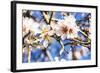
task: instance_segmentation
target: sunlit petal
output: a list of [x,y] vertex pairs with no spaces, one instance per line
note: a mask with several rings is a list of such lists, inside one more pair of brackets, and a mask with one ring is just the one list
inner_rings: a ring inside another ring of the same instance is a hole
[[47,48],[49,43],[47,40],[44,40],[43,45],[46,49]]
[[67,37],[67,35],[63,34],[61,37],[62,40],[65,40]]
[[82,58],[82,57],[79,51],[75,51],[74,53],[76,54],[74,54],[75,56],[78,60]]
[[82,49],[83,55],[83,56],[87,56],[89,52],[89,49],[86,47],[82,46],[81,51]]

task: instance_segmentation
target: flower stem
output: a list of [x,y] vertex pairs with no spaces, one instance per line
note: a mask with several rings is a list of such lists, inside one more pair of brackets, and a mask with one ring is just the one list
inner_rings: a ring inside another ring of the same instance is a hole
[[46,53],[50,60],[53,61],[54,61],[49,51],[47,50],[46,49]]
[[62,47],[60,52],[60,56],[64,50],[64,45],[60,39],[60,43]]

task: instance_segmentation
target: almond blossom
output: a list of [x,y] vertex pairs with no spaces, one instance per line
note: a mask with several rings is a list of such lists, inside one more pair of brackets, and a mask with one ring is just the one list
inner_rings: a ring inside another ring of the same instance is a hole
[[71,38],[72,39],[78,36],[78,34],[77,34],[79,30],[79,29],[76,24],[75,22],[75,18],[71,15],[64,18],[66,19],[63,20],[59,20],[57,24],[57,25],[54,26],[56,33],[56,35],[61,37],[62,40],[69,39]]
[[41,41],[43,41],[43,45],[45,48],[49,45],[48,44],[52,42],[53,38],[51,37],[54,33],[53,29],[52,31],[50,25],[47,25],[43,24],[42,26],[41,24],[40,30],[41,28],[41,33],[40,37],[42,37]]
[[30,31],[31,31],[35,34],[40,33],[40,32],[39,28],[40,24],[32,19],[33,18],[23,17],[23,35],[24,35]]

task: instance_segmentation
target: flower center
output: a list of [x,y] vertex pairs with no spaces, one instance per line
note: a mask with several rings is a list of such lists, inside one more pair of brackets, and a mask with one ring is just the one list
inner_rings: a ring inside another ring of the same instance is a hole
[[73,33],[73,29],[69,29],[69,34]]
[[47,32],[43,37],[45,40],[51,41],[51,39],[49,35],[48,34]]
[[43,30],[42,28],[42,33],[45,33],[49,31],[47,30],[49,29],[45,28]]
[[61,30],[63,34],[69,33],[68,32],[68,27],[67,26],[63,26],[62,28],[61,26]]

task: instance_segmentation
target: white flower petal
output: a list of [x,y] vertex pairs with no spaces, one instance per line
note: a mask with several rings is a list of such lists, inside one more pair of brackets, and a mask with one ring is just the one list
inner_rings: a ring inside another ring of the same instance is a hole
[[87,56],[89,51],[89,49],[85,47],[82,46],[81,50],[83,51],[83,56]]
[[70,39],[70,34],[67,34],[67,39]]
[[50,25],[44,24],[42,24],[41,27],[42,30],[46,29],[44,30],[50,30]]
[[75,38],[79,35],[75,34],[68,34],[67,37],[68,39],[73,38]]
[[51,25],[47,25],[46,29],[47,28],[49,31],[51,29],[50,26]]
[[25,17],[24,19],[23,17],[23,26],[27,27],[26,28],[26,32],[27,31],[31,30],[32,31],[36,34],[36,33],[40,33],[39,26],[41,25],[39,23],[34,21],[33,19]]
[[23,17],[23,26],[27,27],[26,28],[26,30],[29,30],[30,28],[29,22],[29,18],[25,17],[24,19]]
[[74,16],[72,15],[70,15],[66,17],[65,18],[64,24],[70,27],[72,27],[76,26],[76,21],[75,23],[76,20]]
[[52,30],[48,32],[48,35],[52,36],[52,34],[53,36],[55,32]]
[[65,59],[61,59],[61,62],[66,62],[66,60]]
[[40,37],[39,42],[41,42],[45,39],[41,38]]
[[40,23],[34,22],[31,26],[31,30],[34,31],[35,34],[40,33],[39,24]]
[[65,35],[64,33],[61,37],[62,40],[65,40],[67,37],[66,33]]
[[78,60],[82,58],[82,56],[80,52],[79,51],[75,51],[75,56]]
[[55,61],[59,61],[59,57],[55,57]]
[[44,40],[43,45],[46,49],[49,43],[47,40]]
[[70,38],[74,38],[76,36],[74,34],[70,34]]
[[65,20],[58,20],[57,24],[59,25],[57,26],[61,26]]
[[63,35],[62,34],[60,31],[56,31],[56,35],[59,36]]

